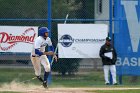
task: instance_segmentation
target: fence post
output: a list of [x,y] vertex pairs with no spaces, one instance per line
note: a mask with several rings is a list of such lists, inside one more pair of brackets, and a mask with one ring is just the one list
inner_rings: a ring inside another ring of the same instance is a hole
[[[51,38],[51,21],[52,21],[52,18],[51,18],[51,0],[48,0],[48,28],[50,30],[49,35],[50,38]],[[51,72],[48,79],[48,83],[50,84],[51,83],[51,79],[52,79]],[[52,58],[51,56],[48,56],[49,62],[51,62]],[[48,47],[48,52],[51,49]],[[52,64],[50,63],[50,64]]]
[[[112,39],[112,0],[109,0],[109,35]],[[111,72],[109,72],[110,74],[110,84],[114,84],[112,82],[112,77]]]
[[109,35],[112,39],[112,0],[109,0]]

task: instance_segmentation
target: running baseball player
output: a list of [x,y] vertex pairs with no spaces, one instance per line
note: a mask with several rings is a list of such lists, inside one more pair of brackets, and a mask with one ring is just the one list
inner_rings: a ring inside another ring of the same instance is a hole
[[109,72],[110,70],[112,77],[114,86],[115,85],[117,85],[116,76],[116,68],[115,63],[117,59],[117,55],[115,49],[111,44],[111,39],[112,38],[108,37],[107,36],[105,44],[100,48],[100,54],[99,54],[102,59],[103,65],[104,74],[105,84],[107,85],[111,84],[110,83],[108,79],[109,77],[108,74],[109,76]]
[[[49,75],[50,69],[51,71],[50,63],[47,57],[49,55],[55,56],[54,57],[54,58],[57,62],[57,57],[54,53],[54,49],[52,45],[51,39],[48,37],[49,31],[47,27],[40,27],[38,31],[39,31],[38,34],[39,32],[39,36],[35,39],[32,52],[31,53],[31,59],[35,72],[36,77],[43,83],[44,88],[47,88],[48,87],[47,80]],[[44,79],[42,79],[40,75],[41,75],[41,65],[42,65],[45,71],[44,74]],[[50,47],[51,51],[45,52],[45,47],[48,46]]]

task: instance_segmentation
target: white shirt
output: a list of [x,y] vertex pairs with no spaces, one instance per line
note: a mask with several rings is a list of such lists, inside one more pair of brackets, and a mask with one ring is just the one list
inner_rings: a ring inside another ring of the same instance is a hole
[[47,36],[46,40],[41,36],[40,36],[36,38],[34,42],[33,48],[31,54],[34,55],[38,55],[36,54],[35,53],[35,49],[39,49],[41,52],[45,52],[45,47],[48,46],[52,46],[52,43],[50,38],[48,37]]

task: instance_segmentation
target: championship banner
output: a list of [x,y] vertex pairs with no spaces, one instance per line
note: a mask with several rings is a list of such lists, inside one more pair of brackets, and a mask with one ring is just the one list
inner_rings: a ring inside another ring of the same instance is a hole
[[116,21],[115,22],[115,31],[114,36],[115,46],[117,51],[118,57],[118,59],[116,63],[117,67],[117,74],[122,75],[140,75],[140,21],[139,23],[140,17],[140,0],[115,0],[116,3],[115,8],[115,20],[118,20]]
[[104,24],[58,24],[58,54],[59,58],[99,58],[99,52],[101,45],[103,45],[105,42],[105,38],[107,37],[108,29],[108,25]]
[[38,35],[38,27],[26,26],[0,26],[0,52],[18,52],[27,53],[31,52],[34,40]]

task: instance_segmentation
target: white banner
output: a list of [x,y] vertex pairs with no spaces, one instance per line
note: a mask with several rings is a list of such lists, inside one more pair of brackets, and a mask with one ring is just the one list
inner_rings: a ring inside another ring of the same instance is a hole
[[99,52],[101,45],[103,45],[105,42],[105,38],[107,37],[108,29],[108,25],[104,24],[58,24],[58,52],[59,58],[99,58]]
[[31,52],[34,40],[38,35],[38,27],[26,26],[0,26],[0,52],[24,52],[26,53]]

